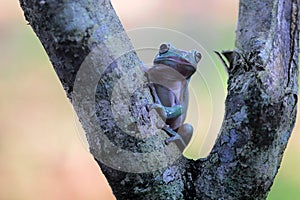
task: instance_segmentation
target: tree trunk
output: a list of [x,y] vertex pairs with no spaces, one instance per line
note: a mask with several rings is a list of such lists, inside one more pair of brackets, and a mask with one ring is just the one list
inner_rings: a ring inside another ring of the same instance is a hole
[[20,0],[25,16],[42,43],[65,90],[75,109],[86,132],[91,152],[107,179],[117,199],[265,199],[276,175],[286,146],[295,122],[298,94],[298,18],[299,0],[240,0],[239,16],[236,34],[236,48],[231,52],[222,53],[229,61],[228,71],[229,75],[225,117],[219,136],[211,152],[207,158],[196,161],[185,159],[174,144],[166,146],[163,142],[167,135],[158,129],[162,123],[157,113],[148,111],[145,106],[152,101],[142,70],[142,65],[133,48],[109,0],[73,1],[58,1],[52,0],[46,1]]

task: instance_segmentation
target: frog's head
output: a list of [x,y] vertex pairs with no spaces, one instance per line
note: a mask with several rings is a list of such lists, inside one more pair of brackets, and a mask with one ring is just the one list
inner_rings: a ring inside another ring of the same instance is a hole
[[181,74],[187,79],[188,79],[192,76],[191,75],[195,73],[197,66],[197,65],[200,60],[202,56],[201,56],[200,52],[196,51],[197,50],[187,51],[181,50],[176,48],[170,44],[165,43],[160,46],[158,55],[156,56],[154,60],[154,64],[163,64],[173,68]]

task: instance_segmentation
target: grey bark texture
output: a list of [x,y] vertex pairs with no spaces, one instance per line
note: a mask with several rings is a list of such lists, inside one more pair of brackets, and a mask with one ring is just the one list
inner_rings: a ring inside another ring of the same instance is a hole
[[[155,169],[162,161],[179,153],[174,144],[167,147],[162,143],[166,136],[163,132],[155,131],[155,122],[159,120],[157,115],[144,108],[152,101],[148,88],[144,85],[145,79],[140,69],[141,64],[109,0],[74,1],[70,0],[46,0],[42,1],[20,0],[26,18],[43,45],[61,82],[79,117],[86,132],[91,152],[108,181],[117,199],[266,199],[280,165],[283,153],[295,123],[298,94],[298,66],[299,0],[240,0],[238,25],[236,32],[236,48],[231,52],[222,53],[229,61],[228,95],[226,99],[226,108],[224,120],[218,137],[209,157],[195,161],[179,156],[174,160],[167,161],[163,167]],[[116,121],[114,116],[118,116],[130,124],[122,130]],[[122,101],[128,101],[131,113],[121,112],[124,108]],[[113,89],[121,78],[124,79],[119,90]],[[131,94],[130,98],[124,99],[122,94]],[[135,137],[133,133],[140,133],[142,137]],[[115,147],[111,147],[110,142],[105,142],[107,138]],[[87,69],[88,73],[82,72],[82,68]],[[93,104],[93,108],[83,106]],[[112,98],[114,93],[120,94]],[[112,110],[112,100],[115,106]]]

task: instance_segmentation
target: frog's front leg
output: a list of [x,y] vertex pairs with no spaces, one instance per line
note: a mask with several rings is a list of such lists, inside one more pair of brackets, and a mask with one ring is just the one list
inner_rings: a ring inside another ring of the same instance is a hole
[[181,115],[182,113],[182,106],[180,105],[176,105],[171,107],[167,107],[157,103],[153,103],[155,104],[148,105],[148,109],[150,110],[155,109],[164,121],[167,119],[170,119],[175,118]]
[[189,143],[192,137],[193,133],[193,126],[187,123],[185,124],[183,124],[177,131],[177,132],[171,129],[170,127],[166,126],[162,129],[171,137],[165,140],[166,144],[168,144],[174,141],[182,153],[186,147]]

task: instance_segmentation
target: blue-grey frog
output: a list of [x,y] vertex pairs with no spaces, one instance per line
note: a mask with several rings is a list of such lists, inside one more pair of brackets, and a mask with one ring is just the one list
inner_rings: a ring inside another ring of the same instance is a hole
[[148,110],[155,109],[165,121],[165,126],[162,128],[170,137],[165,140],[166,145],[174,141],[182,153],[188,144],[193,134],[193,126],[184,122],[187,114],[189,94],[188,89],[188,85],[192,75],[196,72],[198,62],[201,60],[201,53],[195,50],[189,51],[180,50],[169,44],[161,44],[157,55],[154,60],[153,65],[146,73],[148,78],[150,89],[155,103],[148,106]]

